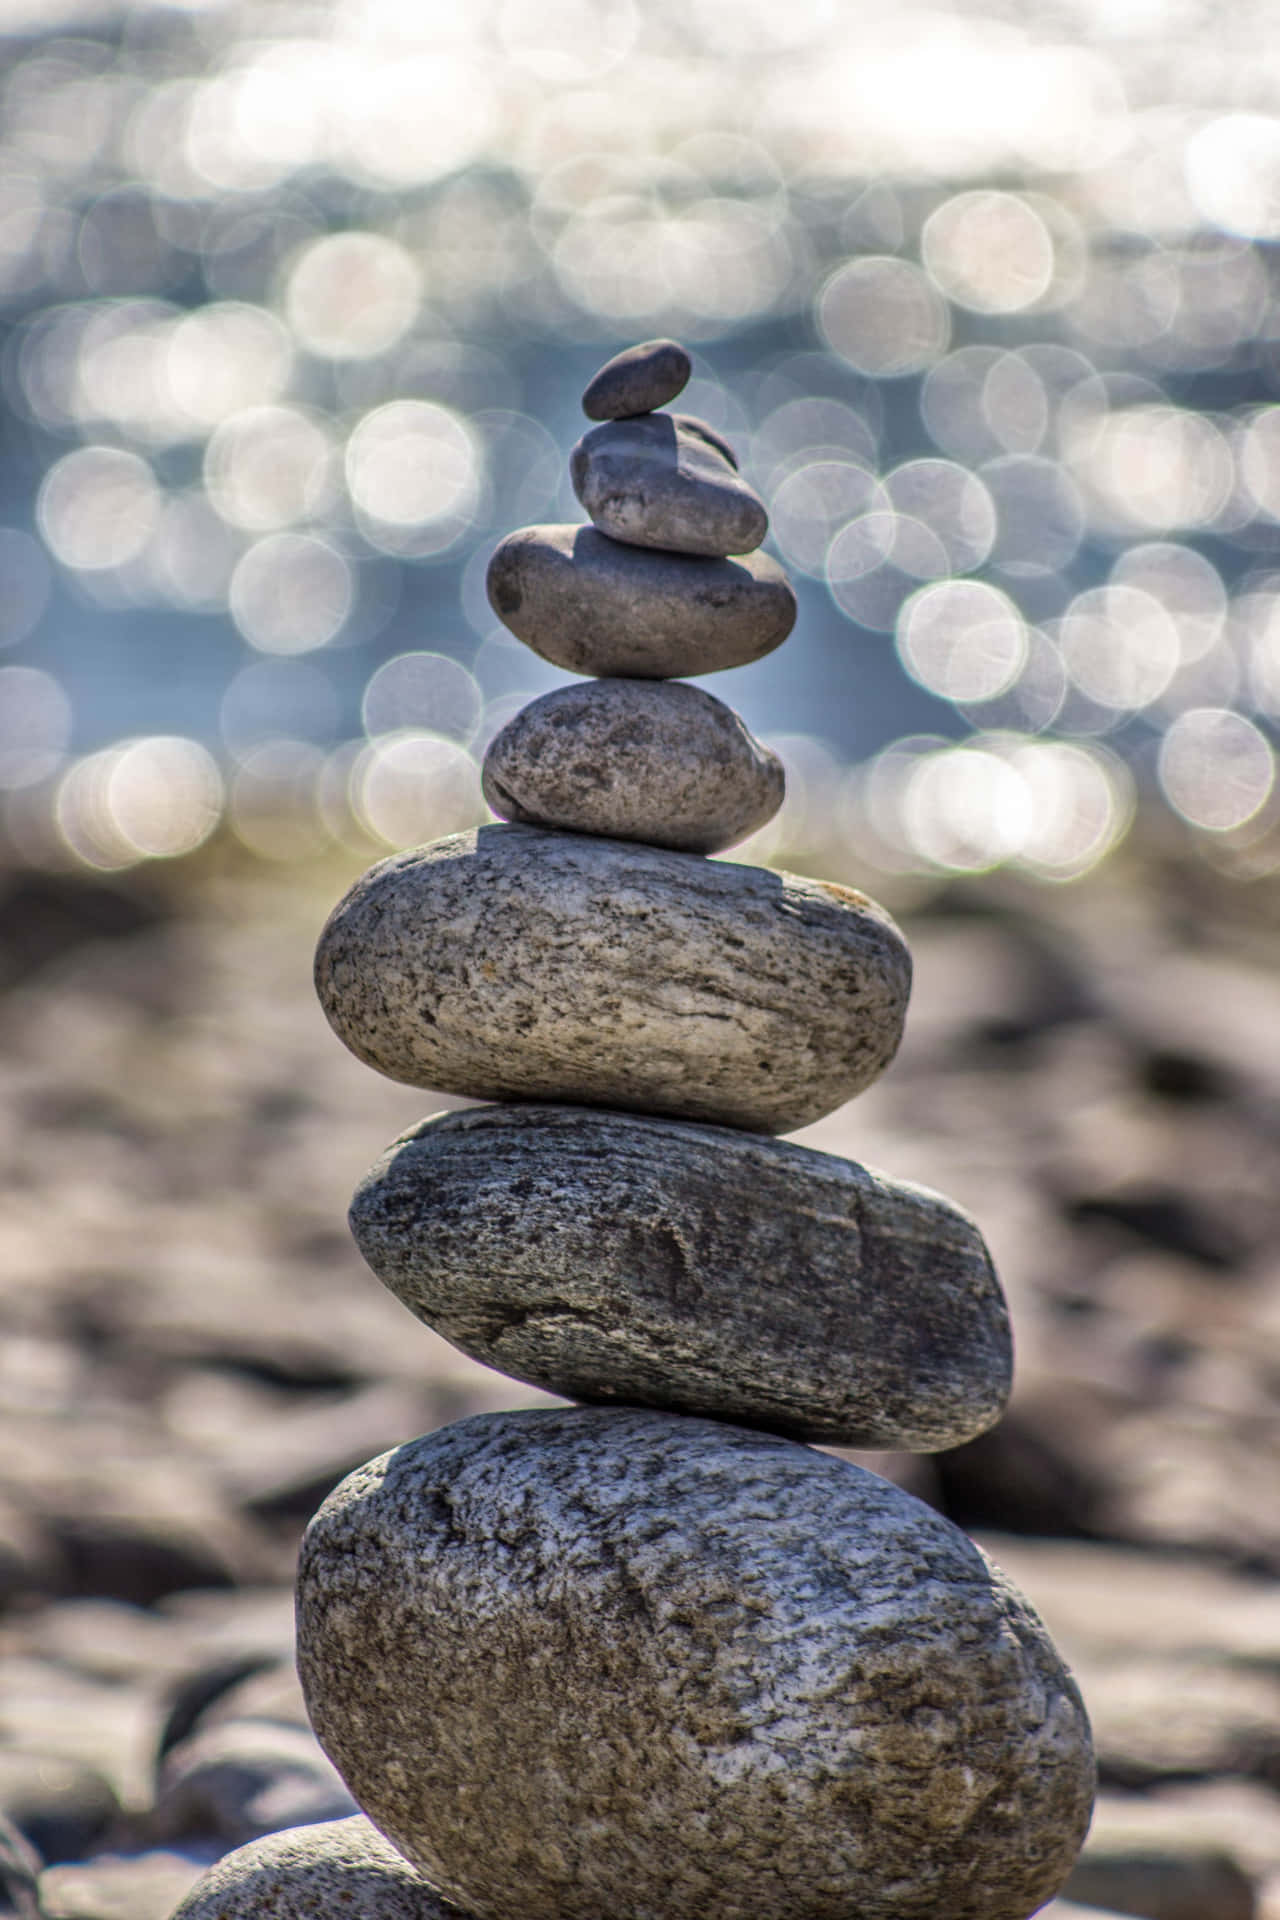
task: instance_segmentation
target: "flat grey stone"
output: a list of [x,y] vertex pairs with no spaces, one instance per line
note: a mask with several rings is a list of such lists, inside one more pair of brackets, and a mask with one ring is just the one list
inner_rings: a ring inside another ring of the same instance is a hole
[[660,339],[639,344],[618,353],[602,366],[587,385],[582,397],[583,412],[592,420],[603,421],[642,414],[670,403],[683,390],[693,370],[688,352],[672,339]]
[[797,610],[795,594],[778,562],[760,550],[737,558],[710,559],[622,545],[589,526],[546,525],[523,528],[507,536],[495,550],[487,571],[488,598],[502,622],[538,654],[564,669],[581,674],[660,678],[699,675],[743,665],[773,651],[792,630]]
[[910,984],[910,956],[889,915],[858,892],[827,883],[615,840],[501,824],[472,830],[390,857],[369,870],[336,907],[319,939],[315,978],[322,1007],[338,1035],[358,1057],[396,1081],[484,1099],[527,1098],[661,1113],[769,1132],[787,1132],[817,1119],[874,1081],[899,1043]]
[[753,1920],[1023,1920],[1064,1883],[1088,1824],[1093,1773],[1087,1723],[1078,1692],[1029,1605],[955,1526],[890,1483],[842,1460],[741,1428],[639,1410],[562,1409],[475,1417],[403,1446],[356,1472],[326,1502],[303,1540],[298,1583],[300,1673],[317,1734],[370,1816],[452,1901],[499,1920]]
[[1067,1893],[1086,1912],[1100,1908],[1126,1915],[1139,1915],[1156,1920],[1257,1920],[1258,1906],[1254,1882],[1235,1860],[1220,1850],[1182,1848],[1175,1852],[1140,1849],[1130,1853],[1090,1849],[1080,1860],[1067,1883]]
[[761,545],[769,524],[760,498],[736,471],[726,443],[703,423],[680,414],[650,414],[624,420],[611,420],[585,434],[571,451],[570,472],[576,495],[599,530],[611,538],[627,544],[714,557],[746,553]]
[[173,1916],[173,1920],[340,1920],[446,1920],[466,1920],[456,1907],[447,1907],[433,1888],[363,1815],[285,1830],[253,1842],[223,1857],[200,1879]]
[[737,714],[713,696],[687,684],[638,679],[603,679],[558,689],[528,704],[493,738],[485,757],[482,779],[484,795],[493,812],[510,821],[644,842],[688,852],[714,854],[743,839],[775,814],[785,795],[785,774],[777,755],[754,739]]
[[349,1223],[372,1271],[421,1319],[471,1356],[522,1380],[575,1399],[624,1402],[727,1419],[809,1440],[870,1449],[934,1450],[957,1445],[998,1419],[1011,1385],[1012,1351],[1006,1307],[982,1237],[970,1217],[936,1194],[798,1145],[710,1127],[576,1107],[493,1106],[438,1115],[401,1136],[366,1176],[355,1193]]

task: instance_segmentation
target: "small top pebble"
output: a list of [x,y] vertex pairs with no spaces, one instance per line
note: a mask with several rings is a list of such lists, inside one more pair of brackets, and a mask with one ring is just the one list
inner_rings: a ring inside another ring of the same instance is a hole
[[602,422],[646,413],[669,403],[683,390],[693,370],[689,355],[679,344],[666,338],[636,345],[615,355],[595,374],[582,395],[583,411],[589,419]]

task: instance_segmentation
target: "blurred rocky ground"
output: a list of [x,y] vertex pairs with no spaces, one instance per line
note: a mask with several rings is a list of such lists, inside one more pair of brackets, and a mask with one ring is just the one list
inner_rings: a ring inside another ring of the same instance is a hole
[[[544,1398],[471,1363],[407,1316],[362,1267],[342,1218],[352,1185],[389,1139],[433,1103],[364,1069],[330,1036],[309,987],[313,940],[348,871],[265,869],[216,846],[194,862],[105,881],[31,872],[0,876],[0,1326],[0,1815],[0,1912],[67,1920],[165,1920],[204,1862],[260,1833],[349,1811],[347,1796],[310,1737],[292,1670],[290,1577],[300,1527],[331,1485],[363,1459],[448,1419]],[[1032,1598],[1081,1679],[1098,1735],[1103,1788],[1094,1833],[1069,1895],[1081,1909],[1173,1920],[1278,1920],[1280,1900],[1280,985],[1275,962],[1280,895],[1269,882],[1243,887],[1155,845],[1063,890],[989,876],[895,899],[917,958],[917,986],[900,1061],[873,1090],[799,1138],[941,1189],[979,1217],[1008,1289],[1020,1347],[1011,1413],[993,1434],[941,1457],[870,1459],[974,1532]]]

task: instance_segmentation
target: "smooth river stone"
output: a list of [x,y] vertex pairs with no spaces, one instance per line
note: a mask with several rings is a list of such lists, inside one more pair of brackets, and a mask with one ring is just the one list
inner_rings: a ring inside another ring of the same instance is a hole
[[173,1920],[442,1920],[467,1920],[454,1905],[447,1905],[422,1876],[362,1814],[348,1818],[275,1832],[224,1856],[204,1874],[173,1915]]
[[689,380],[693,366],[687,351],[672,339],[660,339],[636,345],[613,356],[595,374],[582,395],[582,407],[589,420],[604,421],[642,414],[663,406],[678,396]]
[[724,441],[702,423],[680,414],[648,414],[631,419],[610,421],[589,431],[574,447],[569,462],[574,491],[594,524],[608,537],[630,545],[716,557],[746,553],[759,546],[768,529],[767,511],[753,489],[737,474]]
[[1012,1381],[1012,1345],[1005,1303],[982,1237],[971,1218],[939,1195],[810,1148],[718,1128],[579,1108],[529,1105],[479,1108],[428,1119],[396,1141],[357,1188],[349,1219],[357,1245],[374,1272],[419,1318],[473,1358],[551,1392],[586,1401],[620,1401],[741,1422],[807,1440],[863,1448],[928,1451],[960,1445],[998,1420]]
[[525,1098],[662,1113],[769,1132],[787,1132],[816,1120],[871,1083],[890,1062],[900,1039],[910,984],[910,957],[901,933],[885,912],[858,892],[829,883],[622,841],[500,824],[472,830],[388,858],[368,871],[336,907],[319,939],[315,978],[321,1005],[340,1039],[364,1061],[399,1082],[484,1099]]
[[796,596],[779,562],[761,551],[735,559],[709,559],[626,546],[585,525],[545,525],[522,528],[501,541],[489,564],[486,583],[491,606],[506,626],[537,653],[560,667],[580,674],[664,678],[708,673],[747,664],[773,651],[793,629],[797,609]]
[[1031,1607],[956,1527],[896,1486],[843,1460],[745,1429],[640,1410],[557,1409],[474,1417],[407,1444],[352,1474],[324,1504],[303,1540],[298,1579],[299,1673],[317,1735],[373,1820],[454,1902],[490,1920],[1025,1920],[1064,1883],[1089,1820],[1093,1770],[1086,1716],[1077,1690]]
[[510,821],[644,842],[693,853],[713,854],[743,839],[777,813],[785,793],[785,774],[777,756],[753,738],[737,714],[713,696],[686,683],[607,678],[558,689],[528,704],[495,736],[485,757],[482,778],[484,795],[493,812]]

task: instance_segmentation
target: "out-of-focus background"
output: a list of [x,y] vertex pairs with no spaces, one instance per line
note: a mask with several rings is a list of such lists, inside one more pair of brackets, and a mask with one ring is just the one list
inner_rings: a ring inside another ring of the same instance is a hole
[[[379,854],[486,818],[476,772],[488,738],[531,696],[566,680],[499,627],[482,590],[488,552],[516,524],[581,517],[565,475],[584,379],[620,345],[671,332],[696,354],[686,405],[735,441],[801,599],[796,635],[770,659],[707,683],[783,754],[790,794],[781,815],[733,855],[865,884],[904,918],[919,979],[902,1057],[882,1084],[802,1138],[941,1188],[979,1216],[1012,1299],[1021,1357],[1012,1412],[991,1436],[943,1457],[872,1461],[977,1533],[1034,1599],[1079,1672],[1097,1727],[1104,1797],[1072,1899],[1151,1920],[1277,1920],[1280,1893],[1280,992],[1275,963],[1280,906],[1280,67],[1270,7],[1153,0],[922,7],[827,0],[329,0],[329,4],[0,0],[0,1183],[0,1806],[42,1858],[46,1920],[164,1920],[202,1862],[256,1834],[346,1807],[306,1728],[289,1663],[289,1580],[299,1527],[332,1483],[360,1460],[445,1419],[539,1397],[474,1366],[410,1320],[363,1269],[342,1224],[349,1189],[390,1137],[432,1103],[359,1067],[328,1033],[307,987],[311,946],[329,904]],[[38,1872],[0,1837],[0,1890]]]

